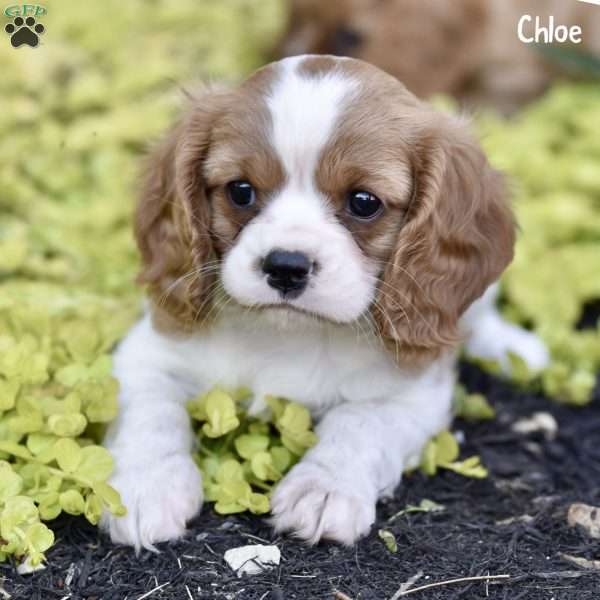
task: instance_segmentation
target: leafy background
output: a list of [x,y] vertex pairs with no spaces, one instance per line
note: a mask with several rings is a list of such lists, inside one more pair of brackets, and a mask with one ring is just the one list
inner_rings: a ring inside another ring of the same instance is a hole
[[[0,44],[0,321],[0,456],[24,465],[30,458],[14,455],[24,450],[39,458],[57,438],[78,442],[40,463],[60,471],[59,485],[40,467],[31,467],[17,482],[8,463],[0,463],[0,535],[10,545],[4,550],[38,556],[52,541],[50,531],[37,526],[44,497],[49,511],[70,510],[97,520],[101,501],[120,511],[118,501],[103,486],[108,460],[93,443],[101,427],[116,411],[116,384],[110,376],[110,351],[141,310],[141,293],[132,283],[138,266],[130,225],[140,155],[170,122],[185,99],[180,87],[190,88],[199,80],[235,81],[261,64],[281,27],[285,8],[280,0],[205,0],[101,2],[81,4],[72,0],[49,3],[42,46],[35,49]],[[503,307],[509,317],[537,330],[551,347],[554,362],[541,378],[532,381],[523,368],[516,368],[515,378],[528,385],[540,386],[559,401],[582,404],[588,400],[600,363],[600,334],[598,328],[576,329],[585,305],[600,299],[600,169],[600,85],[592,83],[558,84],[547,96],[508,123],[484,112],[475,122],[493,162],[511,175],[521,230],[516,259],[503,280]],[[14,500],[24,480],[35,503]],[[89,460],[97,468],[95,479],[89,477]]]

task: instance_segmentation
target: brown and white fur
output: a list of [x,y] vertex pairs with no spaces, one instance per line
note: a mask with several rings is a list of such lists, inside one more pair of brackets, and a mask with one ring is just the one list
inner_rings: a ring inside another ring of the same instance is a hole
[[[507,351],[519,352],[534,369],[547,363],[546,349],[534,336],[504,321],[494,309],[495,282],[512,259],[515,227],[502,176],[491,167],[463,122],[436,112],[416,98],[396,79],[359,60],[305,55],[266,65],[234,90],[204,91],[192,100],[187,111],[149,158],[134,227],[143,262],[141,280],[149,285],[149,309],[116,351],[114,373],[121,383],[119,415],[107,433],[106,444],[117,461],[112,480],[129,511],[125,517],[104,516],[103,523],[114,541],[152,549],[154,543],[183,535],[186,522],[199,512],[202,500],[201,477],[191,457],[193,438],[184,402],[217,384],[228,387],[247,386],[254,391],[253,413],[265,410],[265,394],[287,397],[306,405],[318,419],[318,442],[278,485],[272,498],[273,523],[278,531],[289,531],[312,543],[326,537],[349,545],[370,530],[378,498],[393,493],[405,468],[416,465],[426,440],[450,424],[456,347],[465,338],[467,350],[507,365]],[[312,267],[302,293],[287,296],[272,286],[263,270],[265,257],[276,248],[309,256]],[[381,212],[366,220],[350,213],[347,197],[355,190],[365,190],[381,199]],[[244,180],[253,186],[256,201],[248,207],[237,207],[228,195],[228,182]]]
[[[336,54],[354,57],[370,62],[398,78],[416,95],[425,99],[435,93],[449,93],[470,106],[490,105],[504,112],[511,112],[540,95],[561,72],[549,63],[534,44],[525,44],[518,39],[518,23],[523,15],[539,16],[546,25],[551,14],[557,25],[580,26],[582,30],[582,48],[596,53],[600,52],[600,7],[571,0],[338,0],[332,3],[318,0],[289,0],[289,24],[275,53],[279,56],[312,53]],[[533,37],[534,25],[530,23],[523,29],[527,37]]]

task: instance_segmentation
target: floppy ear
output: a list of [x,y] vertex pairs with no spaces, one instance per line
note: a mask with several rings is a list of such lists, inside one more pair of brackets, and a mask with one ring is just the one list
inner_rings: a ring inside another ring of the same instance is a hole
[[214,279],[214,269],[201,269],[215,257],[209,228],[210,214],[202,177],[202,163],[208,151],[211,127],[218,112],[218,97],[216,93],[208,93],[193,101],[193,107],[156,147],[148,157],[134,220],[135,237],[142,256],[142,268],[137,281],[148,285],[154,323],[164,330],[188,331],[200,322],[211,306],[209,293]]
[[418,362],[436,357],[445,348],[451,347],[460,341],[458,322],[461,315],[500,275],[512,259],[515,234],[515,225],[502,175],[491,168],[479,146],[465,133],[463,125],[440,116],[417,145],[413,166],[415,185],[414,194],[394,250],[384,272],[379,296],[374,308],[375,319],[384,341],[405,361]]

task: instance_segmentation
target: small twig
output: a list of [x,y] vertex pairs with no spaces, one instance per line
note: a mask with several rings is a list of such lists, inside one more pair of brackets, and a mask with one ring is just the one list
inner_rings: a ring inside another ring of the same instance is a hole
[[352,600],[351,598],[344,593],[338,590],[334,590],[334,599],[337,600]]
[[142,600],[148,597],[167,586],[172,582],[169,581],[154,588],[148,592],[137,598],[137,600]]
[[263,538],[247,533],[242,531],[240,534],[241,536],[258,541],[259,541],[265,544],[270,545],[273,543]]
[[510,578],[510,575],[506,574],[496,575],[478,576],[458,578],[429,584],[414,588],[404,591],[400,591],[391,598],[391,600],[396,600],[401,597],[417,592],[434,587],[442,586],[457,583],[477,581],[484,581],[504,579]]
[[187,584],[185,586],[187,594],[190,600],[194,600],[191,592]]
[[406,582],[402,583],[400,587],[391,599],[392,600],[397,600],[402,594],[410,589],[424,574],[422,570],[419,570],[416,574],[410,577]]

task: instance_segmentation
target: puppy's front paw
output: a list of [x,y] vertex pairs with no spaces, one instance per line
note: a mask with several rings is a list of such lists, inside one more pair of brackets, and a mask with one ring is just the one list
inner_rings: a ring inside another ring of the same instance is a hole
[[198,513],[202,502],[202,486],[200,473],[190,455],[176,454],[149,464],[139,465],[121,463],[109,483],[120,492],[122,501],[128,510],[124,517],[116,517],[110,514],[104,513],[101,522],[102,528],[109,533],[113,542],[133,546],[138,550],[142,547],[155,551],[154,543],[179,538],[185,533],[186,522]]
[[321,539],[329,539],[349,546],[368,533],[375,519],[375,495],[358,489],[358,484],[333,473],[318,465],[306,461],[295,466],[277,487],[271,500],[274,528],[279,532],[290,532],[313,545]]

